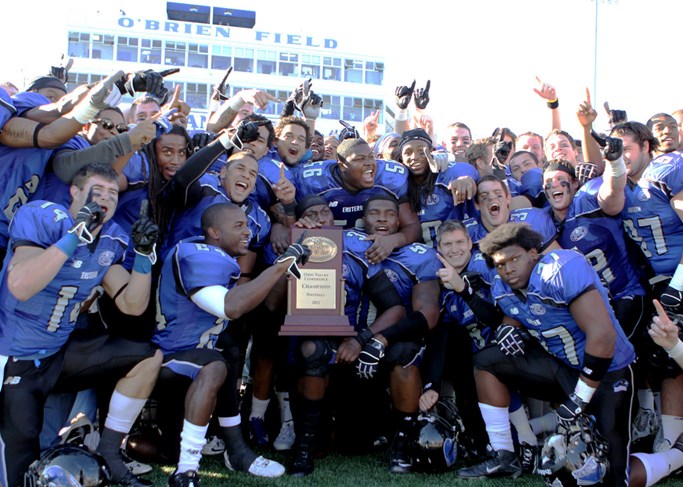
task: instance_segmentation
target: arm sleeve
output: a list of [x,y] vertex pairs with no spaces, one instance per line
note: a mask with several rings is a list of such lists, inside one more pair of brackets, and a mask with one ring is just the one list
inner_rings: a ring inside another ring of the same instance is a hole
[[177,203],[179,207],[185,207],[192,206],[198,202],[197,198],[202,196],[198,192],[198,180],[209,168],[218,157],[226,151],[223,145],[217,140],[216,140],[191,156],[177,173],[174,177],[173,191],[171,198]]
[[203,310],[210,314],[219,318],[228,319],[225,313],[225,297],[229,291],[224,286],[214,285],[202,288],[190,296],[190,299]]
[[53,168],[55,173],[62,182],[70,184],[73,178],[80,169],[94,162],[102,162],[112,164],[117,158],[134,151],[128,134],[121,134],[106,140],[102,141],[95,145],[90,147],[78,150],[62,150],[58,152],[53,159]]
[[446,353],[448,341],[449,326],[441,322],[437,327],[430,332],[427,337],[427,344],[423,361],[420,368],[422,373],[423,385],[424,390],[432,389],[440,393],[441,380],[446,359]]

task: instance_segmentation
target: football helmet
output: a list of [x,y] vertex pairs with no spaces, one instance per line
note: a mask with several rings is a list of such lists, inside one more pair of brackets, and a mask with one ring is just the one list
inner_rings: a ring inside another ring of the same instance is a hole
[[606,475],[609,464],[607,457],[608,443],[595,429],[595,421],[593,417],[581,414],[575,423],[566,430],[560,426],[557,433],[547,438],[545,442],[540,456],[537,472],[544,477],[548,486],[559,487],[594,485],[600,483]]
[[576,176],[579,180],[581,184],[584,184],[590,180],[598,176],[598,169],[597,165],[590,163],[579,163],[576,167]]
[[458,437],[464,430],[463,423],[454,404],[450,401],[441,398],[430,411],[420,414],[417,419],[412,443],[413,471],[432,472],[444,471],[451,467],[456,461],[458,449]]
[[103,457],[83,446],[66,444],[54,447],[46,451],[40,459],[32,463],[25,475],[24,487],[101,487],[108,486],[110,482],[110,471]]

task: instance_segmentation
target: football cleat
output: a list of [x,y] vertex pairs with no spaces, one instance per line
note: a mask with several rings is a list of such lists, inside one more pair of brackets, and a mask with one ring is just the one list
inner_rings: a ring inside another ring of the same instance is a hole
[[[273,460],[268,459],[262,456],[258,456],[251,464],[246,473],[259,477],[275,478],[282,476],[285,472],[285,467],[281,464]],[[223,454],[225,466],[230,470],[235,471],[237,470],[233,468],[226,450]]]
[[216,456],[222,454],[225,450],[225,445],[224,441],[217,436],[210,436],[207,442],[202,449],[202,456]]
[[659,425],[658,424],[656,412],[652,410],[648,409],[639,408],[638,412],[633,422],[632,431],[632,442],[656,434]]
[[259,446],[264,446],[268,444],[269,439],[266,430],[265,425],[264,418],[257,417],[249,418],[249,436],[252,441]]
[[518,457],[515,452],[504,450],[494,451],[492,458],[472,467],[462,468],[455,473],[458,478],[477,479],[500,477],[505,477],[518,478],[522,473],[522,468]]
[[282,423],[280,431],[277,437],[273,443],[273,447],[278,451],[283,451],[290,450],[292,447],[296,438],[294,429],[294,425],[292,420]]
[[523,442],[519,444],[519,453],[520,461],[523,472],[531,474],[535,473],[538,458],[539,454],[539,447],[536,445],[532,445]]
[[200,479],[199,474],[195,471],[185,471],[187,472],[179,473],[175,472],[169,477],[168,482],[168,487],[198,487],[200,483]]

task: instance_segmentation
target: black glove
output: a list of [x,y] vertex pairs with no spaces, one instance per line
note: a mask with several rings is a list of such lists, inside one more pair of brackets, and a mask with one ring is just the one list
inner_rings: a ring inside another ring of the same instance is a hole
[[507,141],[499,140],[494,146],[494,154],[499,161],[504,164],[509,156],[512,150],[513,145],[511,141]]
[[66,66],[63,65],[64,55],[61,56],[61,62],[60,66],[51,66],[50,72],[50,76],[57,78],[65,84],[67,84],[69,80],[69,71],[73,63],[73,59],[68,59]]
[[378,369],[380,360],[384,357],[385,346],[378,340],[372,337],[365,345],[359,355],[358,359],[357,370],[357,374],[360,378],[367,379],[373,378]]
[[627,115],[625,110],[618,110],[610,109],[608,102],[604,102],[604,107],[608,115],[609,119],[609,126],[613,126],[619,123],[627,121]]
[[683,292],[676,289],[670,286],[668,286],[661,295],[659,300],[668,315],[678,315],[683,314]]
[[615,161],[619,159],[623,154],[624,147],[622,139],[610,137],[605,137],[605,145],[602,149],[603,158],[609,161]]
[[396,100],[396,104],[398,108],[402,110],[407,109],[410,103],[415,87],[416,81],[414,80],[410,87],[406,86],[398,86],[395,91]]
[[480,273],[471,271],[467,271],[460,275],[465,282],[467,287],[474,293],[480,289],[485,288],[490,288],[490,286],[485,282]]
[[414,92],[414,100],[415,106],[419,109],[425,109],[430,101],[429,95],[430,85],[432,81],[428,80],[424,89],[421,88]]
[[567,430],[576,424],[580,415],[584,411],[588,404],[580,399],[576,394],[572,392],[566,401],[556,409],[556,412],[558,419],[560,425]]
[[160,100],[162,104],[167,98],[169,93],[164,84],[163,74],[150,69],[145,71],[139,71],[133,74],[133,76],[115,83],[122,94],[128,94],[134,97],[136,92],[146,92],[150,95]]
[[280,263],[288,261],[290,262],[287,272],[292,275],[297,279],[301,278],[301,273],[298,267],[298,264],[305,265],[311,253],[310,249],[306,245],[302,244],[303,240],[305,237],[305,231],[299,238],[296,243],[292,243],[276,261],[276,263]]
[[496,342],[503,353],[508,356],[522,356],[525,354],[525,350],[527,343],[531,338],[530,334],[526,330],[507,324],[502,324],[496,329],[495,336]]
[[194,152],[198,151],[205,147],[216,139],[216,134],[209,132],[198,132],[192,136],[192,143],[194,148]]
[[356,138],[360,138],[360,134],[354,126],[342,120],[339,120],[340,124],[345,128],[340,131],[338,138],[340,142],[347,139]]
[[215,87],[212,96],[213,99],[221,101],[229,100],[229,85],[226,84],[227,80],[233,69],[231,65],[227,70],[225,75],[221,82]]
[[134,224],[131,230],[131,237],[133,241],[135,252],[141,255],[149,257],[153,265],[156,261],[156,257],[155,248],[159,233],[159,228],[148,215],[148,211],[149,205],[148,200],[142,200],[139,219]]
[[280,114],[280,118],[291,116],[293,116],[295,112],[295,103],[294,99],[290,99],[292,98],[286,100],[283,106],[283,108]]
[[243,120],[238,126],[232,139],[233,143],[238,147],[242,147],[242,144],[252,142],[258,140],[259,134],[259,127],[261,123],[257,122],[251,122]]
[[89,196],[87,202],[79,211],[75,219],[75,224],[68,232],[76,235],[82,243],[91,243],[95,240],[91,232],[95,230],[102,222],[105,216],[105,212],[98,203],[92,200],[92,196]]

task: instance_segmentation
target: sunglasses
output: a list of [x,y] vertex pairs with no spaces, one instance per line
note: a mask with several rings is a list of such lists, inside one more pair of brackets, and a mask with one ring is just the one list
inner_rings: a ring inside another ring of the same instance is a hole
[[98,124],[105,130],[110,130],[115,127],[119,134],[124,133],[128,131],[128,126],[124,124],[115,124],[109,120],[103,119],[95,119],[90,121],[90,123],[94,123]]

